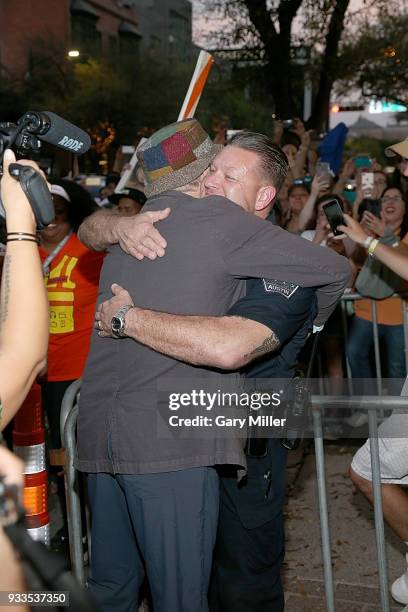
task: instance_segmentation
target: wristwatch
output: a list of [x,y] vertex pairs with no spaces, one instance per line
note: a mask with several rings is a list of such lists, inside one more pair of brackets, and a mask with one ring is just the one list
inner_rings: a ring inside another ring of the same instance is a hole
[[125,316],[130,309],[134,308],[134,305],[123,305],[111,319],[111,332],[114,337],[119,338],[124,338],[128,336],[125,332]]

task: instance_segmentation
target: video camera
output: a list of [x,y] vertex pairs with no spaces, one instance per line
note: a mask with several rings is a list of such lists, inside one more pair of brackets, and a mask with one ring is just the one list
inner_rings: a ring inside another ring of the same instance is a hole
[[[16,486],[6,484],[0,475],[0,526],[18,554],[27,586],[27,591],[32,594],[47,593],[64,594],[64,599],[52,597],[52,603],[57,604],[50,606],[47,602],[47,611],[52,612],[61,612],[66,609],[75,612],[97,612],[97,608],[89,593],[79,585],[67,568],[67,562],[63,556],[49,551],[43,543],[32,540],[25,527],[25,513],[18,500],[18,490]],[[32,598],[33,605],[29,609],[38,610],[34,602],[39,600]]]
[[[29,158],[40,150],[42,141],[49,143],[66,151],[80,155],[86,153],[92,144],[88,134],[50,111],[27,111],[15,124],[10,122],[0,122],[0,169],[2,165],[3,155],[6,148],[10,148],[14,150],[17,156]],[[18,164],[10,164],[9,173],[19,182],[29,201],[34,213],[38,229],[43,229],[53,221],[55,215],[52,199],[43,177],[30,166],[22,166]],[[4,217],[6,213],[0,201],[0,215]]]

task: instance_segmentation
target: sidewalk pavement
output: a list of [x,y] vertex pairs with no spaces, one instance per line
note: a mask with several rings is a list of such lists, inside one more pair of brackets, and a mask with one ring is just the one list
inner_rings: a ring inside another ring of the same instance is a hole
[[[333,573],[335,584],[336,612],[381,612],[378,582],[374,521],[373,510],[363,496],[355,490],[348,476],[348,470],[353,454],[360,445],[358,440],[345,442],[326,442],[325,447],[329,516],[331,532]],[[313,443],[308,443],[304,449],[289,453],[288,482],[288,501],[285,512],[286,528],[286,554],[284,566],[284,583],[286,602],[285,612],[326,612],[321,548],[317,485],[316,480]],[[390,530],[386,527],[387,553],[390,584],[406,570],[405,554],[407,549]],[[403,612],[403,606],[399,605],[390,598],[391,611]]]

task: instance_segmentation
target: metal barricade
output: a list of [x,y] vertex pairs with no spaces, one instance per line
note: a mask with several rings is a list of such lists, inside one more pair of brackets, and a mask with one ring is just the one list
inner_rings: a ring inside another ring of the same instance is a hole
[[[382,612],[390,611],[383,512],[382,507],[381,481],[377,418],[377,413],[385,409],[402,409],[408,413],[408,397],[388,396],[337,396],[313,395],[311,400],[318,494],[318,499],[327,612],[335,612],[334,583],[332,565],[331,542],[327,497],[323,431],[322,409],[328,405],[333,408],[368,410],[369,434],[371,457],[377,559]],[[65,480],[69,538],[71,562],[74,575],[81,584],[85,583],[82,543],[82,520],[77,478],[74,462],[76,451],[76,425],[78,413],[77,397],[82,380],[77,380],[68,388],[63,400],[61,415],[61,426],[62,438],[66,453]]]
[[390,608],[384,524],[382,505],[381,478],[378,437],[377,412],[381,412],[385,408],[392,409],[402,409],[408,413],[408,397],[384,396],[359,396],[329,396],[313,395],[312,400],[312,409],[315,446],[315,451],[322,547],[327,612],[335,612],[334,587],[332,569],[331,548],[325,468],[325,464],[321,410],[326,404],[335,407],[353,409],[363,409],[368,411],[370,448],[371,460],[376,542],[381,608],[382,612],[389,612]]
[[[347,304],[361,300],[370,300],[371,318],[373,325],[373,341],[377,386],[377,390],[379,395],[383,393],[382,384],[381,359],[380,351],[378,327],[377,304],[378,300],[367,298],[357,293],[353,292],[351,293],[346,293],[342,296],[341,301],[342,319],[344,343],[344,349],[346,360],[346,370],[350,393],[352,394],[353,387],[352,374],[346,352],[346,345],[349,334],[347,318]],[[401,299],[401,306],[403,315],[404,337],[404,349],[406,373],[408,376],[408,315],[407,296],[404,292],[404,296],[395,293],[393,297]]]
[[66,458],[64,470],[65,478],[65,486],[69,543],[71,564],[74,575],[81,585],[85,585],[85,575],[83,558],[82,535],[82,527],[81,504],[78,479],[78,474],[74,466],[74,462],[76,454],[76,427],[78,412],[78,406],[77,401],[82,379],[78,379],[69,386],[62,401],[60,422],[61,438],[65,452]]

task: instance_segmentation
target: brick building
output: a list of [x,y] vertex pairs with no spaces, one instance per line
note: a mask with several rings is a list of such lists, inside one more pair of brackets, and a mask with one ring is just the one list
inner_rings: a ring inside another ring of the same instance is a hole
[[142,44],[145,48],[159,52],[166,57],[190,59],[194,49],[192,42],[192,6],[190,0],[137,0],[137,15],[139,22],[139,28],[142,35]]
[[77,49],[86,56],[97,57],[101,54],[107,54],[112,58],[130,54],[136,55],[142,47],[151,50],[156,50],[165,57],[190,58],[194,47],[191,40],[192,26],[192,10],[190,0],[0,0],[0,71],[16,78],[23,78],[30,66],[30,52],[34,41],[51,39],[68,49]]

